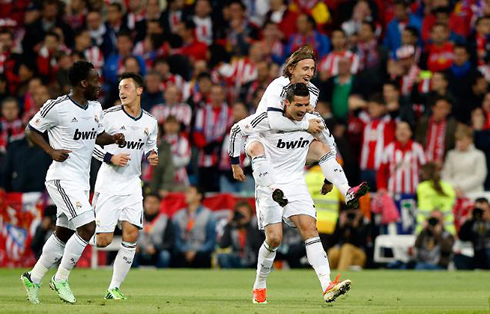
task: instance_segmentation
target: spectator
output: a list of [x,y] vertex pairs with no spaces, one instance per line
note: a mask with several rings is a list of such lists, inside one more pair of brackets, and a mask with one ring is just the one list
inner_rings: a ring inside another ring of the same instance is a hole
[[175,239],[174,231],[172,222],[166,214],[160,211],[160,198],[158,194],[147,194],[144,199],[143,229],[139,234],[137,245],[137,252],[133,261],[133,267],[137,267],[140,265],[153,265],[159,268],[165,268],[169,267],[171,260],[171,254]]
[[351,209],[340,212],[336,227],[334,233],[332,241],[335,245],[328,250],[328,255],[330,263],[332,269],[347,270],[353,266],[364,267],[366,262],[366,255],[364,249],[366,242],[367,230],[365,225],[364,225],[362,213],[358,210],[349,210]]
[[490,269],[490,206],[488,201],[485,197],[476,199],[473,211],[468,214],[467,218],[463,225],[462,225],[458,235],[461,240],[466,241],[471,241],[474,249],[474,266],[478,269]]
[[60,44],[60,38],[58,34],[52,31],[46,33],[44,40],[39,52],[37,59],[37,65],[39,74],[45,78],[45,80],[51,83],[55,81],[57,69],[57,62],[56,58],[57,54],[61,51]]
[[329,108],[333,116],[338,119],[346,119],[349,111],[349,109],[354,110],[351,105],[349,96],[355,92],[355,85],[357,77],[351,73],[351,59],[344,57],[339,59],[338,64],[338,75],[331,77],[324,83],[320,85],[320,89],[325,92],[320,93],[319,102],[325,103]]
[[44,208],[41,222],[36,229],[30,245],[31,249],[34,254],[37,260],[41,255],[43,247],[46,242],[56,228],[56,219],[57,221],[56,212],[56,205],[49,205]]
[[31,108],[24,108],[24,112],[22,117],[22,121],[25,126],[29,121],[42,106],[50,99],[50,95],[48,87],[44,85],[39,85],[38,87],[33,90],[32,99],[32,103],[30,107]]
[[422,181],[417,188],[418,211],[417,220],[417,227],[416,232],[419,233],[424,225],[424,221],[429,218],[433,211],[438,210],[442,215],[442,222],[446,231],[453,235],[456,235],[454,220],[453,210],[456,200],[456,195],[452,186],[448,183],[441,180],[440,165],[433,162],[429,162],[422,167]]
[[318,57],[320,59],[327,55],[330,50],[330,42],[329,38],[325,35],[321,33],[316,30],[316,23],[312,16],[305,13],[298,15],[296,24],[298,32],[294,34],[289,37],[288,44],[286,50],[288,55],[295,51],[301,47],[307,45],[311,46],[315,53]]
[[[177,33],[178,23],[185,20],[184,8],[185,6],[185,1],[175,0],[169,0],[167,8],[161,15],[161,23],[166,31],[170,33]],[[142,4],[141,7],[142,13],[144,13],[144,7]]]
[[483,152],[475,148],[473,141],[473,131],[468,126],[462,125],[458,125],[455,136],[456,140],[456,148],[448,152],[442,173],[443,180],[451,184],[455,189],[457,197],[461,198],[471,193],[476,193],[484,191],[483,185],[487,174],[487,170],[485,156]]
[[170,115],[167,118],[163,126],[164,130],[163,140],[169,144],[172,152],[172,158],[175,169],[175,175],[173,183],[173,191],[185,191],[189,184],[189,180],[186,167],[188,166],[191,158],[191,148],[188,140],[184,132],[181,131],[181,124],[175,116]]
[[209,101],[210,92],[213,85],[212,81],[211,76],[208,72],[204,72],[199,74],[196,78],[196,83],[195,87],[191,92],[188,102],[192,109],[194,115],[197,110],[204,107]]
[[285,59],[285,49],[284,45],[281,40],[282,36],[281,30],[285,30],[279,28],[278,24],[271,21],[264,23],[262,34],[264,36],[260,42],[261,49],[265,56],[265,60],[269,62],[273,62],[279,65],[282,65]]
[[416,82],[419,78],[420,73],[420,69],[416,63],[416,49],[412,46],[402,46],[396,50],[395,56],[397,61],[390,60],[388,65],[390,74],[392,80],[397,80],[400,86],[400,92],[403,97],[409,96],[413,89]]
[[224,229],[224,232],[219,242],[219,247],[223,249],[230,248],[230,252],[218,254],[218,262],[221,268],[252,268],[256,266],[257,260],[257,255],[264,238],[263,234],[258,230],[253,208],[248,202],[238,202],[235,206]]
[[143,109],[151,113],[152,108],[157,105],[165,102],[162,95],[161,85],[162,81],[160,73],[156,71],[152,70],[153,71],[149,71],[145,77],[145,89],[142,96],[141,104]]
[[216,25],[211,17],[211,14],[213,10],[211,5],[210,0],[196,0],[194,10],[195,14],[193,18],[193,22],[195,23],[196,36],[198,41],[204,43],[209,46],[213,43],[214,36],[216,33],[215,29],[214,29]]
[[165,103],[154,106],[151,111],[151,114],[155,116],[159,124],[165,123],[166,119],[171,115],[175,117],[182,126],[182,131],[189,131],[192,113],[192,111],[189,105],[181,102],[181,92],[176,86],[172,85],[166,88],[164,92],[164,97]]
[[159,160],[158,166],[154,167],[151,175],[150,190],[154,193],[158,193],[162,199],[166,197],[170,191],[173,191],[175,172],[174,164],[173,164],[170,144],[166,142],[161,142],[158,148]]
[[298,17],[298,13],[293,11],[289,9],[287,1],[283,0],[270,0],[270,9],[266,16],[267,24],[270,22],[277,24],[283,38],[290,38],[292,34],[296,31],[296,21]]
[[161,58],[157,58],[154,62],[154,70],[160,73],[162,80],[161,90],[164,91],[171,85],[175,86],[181,91],[184,89],[185,81],[179,74],[175,74],[171,73],[170,68],[169,61],[165,59]]
[[448,41],[449,37],[449,30],[447,25],[439,23],[437,23],[432,26],[431,31],[431,43],[426,45],[426,50],[422,56],[421,59],[422,68],[427,69],[432,72],[438,72],[443,71],[448,69],[452,66],[454,58],[454,44]]
[[474,75],[470,80],[471,88],[472,91],[464,102],[467,112],[468,112],[467,117],[469,118],[471,111],[472,110],[477,107],[480,107],[488,90],[488,83],[483,74],[477,71]]
[[447,98],[440,98],[435,101],[432,107],[432,115],[429,117],[422,117],[419,121],[416,131],[416,141],[424,147],[425,156],[427,161],[433,161],[441,165],[443,164],[446,155],[448,151],[454,148],[455,142],[455,135],[457,124],[456,120],[452,117],[448,117],[451,111],[451,104]]
[[392,81],[388,81],[383,84],[383,97],[385,102],[387,106],[387,109],[392,118],[408,121],[411,125],[415,125],[415,113],[413,108],[413,104],[408,101],[406,97],[401,97],[400,93],[399,86],[396,82]]
[[104,56],[100,48],[92,44],[89,31],[85,29],[79,29],[75,34],[75,45],[73,51],[75,53],[83,54],[86,60],[92,63],[97,71],[102,71],[104,64]]
[[[485,155],[487,169],[490,169],[490,119],[488,118],[490,111],[490,92],[488,92],[483,105],[483,108],[487,108],[488,106],[488,111],[480,108],[475,109],[472,113],[472,126],[474,131],[474,135],[475,147],[483,151]],[[487,175],[484,187],[486,191],[490,190],[490,176]]]
[[479,16],[475,23],[474,33],[470,36],[469,40],[469,44],[471,48],[472,56],[473,59],[478,66],[484,65],[488,63],[489,56],[488,46],[489,42],[490,30],[490,16]]
[[429,114],[431,108],[435,103],[435,102],[441,98],[446,98],[448,102],[452,105],[455,103],[452,93],[448,87],[449,84],[448,79],[446,72],[435,72],[431,74],[430,79],[423,79],[419,78],[419,82],[415,84],[412,90],[411,96],[411,100],[414,104],[418,104],[422,105],[424,110],[426,114]]
[[[91,38],[92,44],[102,49],[102,51],[110,51],[108,40],[109,42],[109,34],[106,27],[103,22],[101,12],[95,11],[90,11],[87,15],[86,19],[87,29],[89,32]],[[109,54],[104,57],[109,57]]]
[[172,50],[172,54],[180,54],[186,56],[191,62],[195,62],[201,60],[207,60],[208,58],[207,46],[205,43],[198,41],[195,34],[196,32],[196,27],[195,23],[191,20],[187,20],[179,23],[177,27],[177,33],[182,40],[182,44]]
[[175,251],[173,263],[175,267],[211,268],[211,255],[215,248],[216,238],[216,221],[212,212],[201,204],[204,198],[204,190],[195,186],[190,186],[186,191],[186,198],[187,208],[180,210],[174,214],[173,219],[176,240],[175,245]]
[[365,21],[369,22],[373,22],[373,13],[370,6],[369,2],[366,0],[359,0],[355,5],[352,11],[352,15],[349,20],[343,22],[341,26],[347,35],[348,38],[356,34],[359,34],[361,30],[362,24]]
[[227,6],[229,13],[229,24],[226,33],[226,43],[229,51],[238,56],[246,56],[249,50],[249,46],[253,39],[258,39],[258,30],[248,21],[246,14],[246,7],[241,0],[231,0]]
[[410,13],[409,6],[408,2],[402,0],[398,0],[394,2],[394,18],[387,26],[384,42],[384,45],[391,51],[396,51],[402,44],[402,33],[405,28],[409,26],[414,27],[419,33],[422,26],[422,22],[419,17],[415,15]]
[[19,105],[17,100],[13,97],[9,97],[4,99],[1,103],[0,131],[0,153],[5,153],[7,149],[10,142],[23,138],[24,130],[24,126],[19,116]]
[[447,269],[455,240],[453,236],[444,228],[444,214],[437,210],[433,211],[428,219],[423,221],[423,229],[418,235],[414,246],[416,249],[416,261],[415,270],[442,270]]
[[123,22],[123,8],[121,3],[117,2],[111,2],[107,7],[107,20],[105,23],[106,33],[107,39],[103,43],[102,50],[105,58],[109,57],[111,54],[116,53],[117,39],[117,34],[122,31],[127,33],[129,30]]

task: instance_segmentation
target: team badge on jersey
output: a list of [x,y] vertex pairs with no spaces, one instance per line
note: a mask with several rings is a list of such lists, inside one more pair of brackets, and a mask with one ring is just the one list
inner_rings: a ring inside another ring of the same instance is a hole
[[94,118],[95,122],[99,123],[99,120],[98,115],[95,115]]
[[148,128],[146,128],[144,129],[144,133],[147,137],[149,134]]
[[80,210],[82,207],[82,205],[80,201],[76,201],[76,204],[75,205],[78,210]]

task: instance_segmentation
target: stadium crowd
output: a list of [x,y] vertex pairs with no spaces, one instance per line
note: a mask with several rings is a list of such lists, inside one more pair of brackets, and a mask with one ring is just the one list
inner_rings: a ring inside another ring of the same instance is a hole
[[[146,80],[141,105],[159,121],[159,165],[154,168],[145,163],[142,178],[145,185],[145,224],[135,265],[211,267],[213,254],[218,247],[217,261],[223,267],[253,267],[263,235],[255,229],[254,209],[246,203],[239,203],[222,225],[201,203],[204,193],[233,193],[243,196],[253,196],[254,186],[248,160],[242,156],[248,179],[244,184],[233,180],[227,148],[229,130],[232,124],[253,113],[269,83],[281,74],[282,63],[296,49],[305,45],[313,49],[317,57],[316,75],[313,82],[321,90],[317,109],[336,139],[344,169],[350,182],[367,181],[373,193],[370,201],[358,211],[344,209],[336,189],[323,199],[316,191],[317,171],[311,167],[306,179],[318,201],[319,223],[333,268],[373,267],[373,246],[377,234],[417,234],[412,263],[396,263],[390,267],[413,267],[419,269],[444,269],[453,261],[457,268],[490,268],[490,208],[487,199],[474,197],[490,189],[488,170],[490,158],[490,0],[269,0],[166,0],[37,0],[17,0],[0,2],[0,131],[1,189],[5,192],[42,192],[50,158],[23,137],[25,125],[46,101],[69,92],[67,69],[77,60],[89,60],[101,74],[102,86],[100,101],[105,109],[118,104],[118,75],[127,71],[141,74]],[[286,261],[292,267],[300,267],[305,253],[298,236],[286,233],[278,258]],[[170,217],[160,212],[159,203],[173,192],[185,192],[187,207]],[[91,180],[95,181],[98,165],[94,159]],[[42,233],[50,226],[48,222],[38,228]],[[464,253],[469,246],[473,253]]]

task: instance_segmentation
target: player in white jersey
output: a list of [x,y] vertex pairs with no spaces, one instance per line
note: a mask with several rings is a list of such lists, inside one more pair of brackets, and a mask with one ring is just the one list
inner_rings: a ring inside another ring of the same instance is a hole
[[[274,179],[278,187],[288,195],[288,203],[283,207],[273,201],[265,187],[256,186],[257,213],[259,228],[265,230],[266,239],[259,251],[257,275],[253,290],[253,303],[266,303],[266,279],[269,274],[278,248],[282,240],[282,221],[297,227],[305,242],[308,261],[315,270],[322,286],[324,301],[331,302],[350,289],[350,280],[338,281],[338,275],[334,282],[330,280],[330,270],[326,254],[322,246],[316,226],[316,210],[304,178],[304,166],[306,162],[309,146],[314,142],[316,137],[331,147],[332,154],[327,158],[335,158],[335,147],[332,140],[327,139],[332,136],[325,130],[314,136],[306,131],[290,132],[280,132],[271,130],[267,118],[260,121],[250,122],[245,119],[236,124],[232,136],[233,140],[238,139],[237,143],[231,143],[229,149],[233,157],[239,156],[239,151],[235,146],[239,143],[242,136],[250,134],[259,130],[261,141],[265,147],[267,156],[271,160],[276,175]],[[309,105],[309,93],[306,84],[299,83],[290,85],[286,91],[286,100],[285,113],[288,119],[302,122],[316,117],[306,112]],[[336,172],[341,168],[335,168]]]
[[124,145],[109,145],[104,147],[96,146],[93,156],[100,161],[104,161],[98,173],[95,188],[95,195],[93,200],[96,216],[96,235],[90,243],[99,247],[107,247],[112,241],[115,227],[120,221],[122,228],[122,244],[114,261],[112,279],[104,299],[126,299],[120,290],[120,286],[128,273],[135,255],[138,232],[142,229],[143,205],[142,185],[140,177],[141,173],[141,162],[144,155],[153,167],[158,164],[157,138],[158,134],[158,124],[156,119],[141,108],[141,96],[143,92],[144,79],[139,75],[134,73],[124,73],[120,76],[119,89],[119,95],[122,105],[113,107],[104,111],[104,128],[110,134],[120,132],[124,134],[126,141]]
[[[305,46],[294,52],[288,59],[284,67],[284,75],[274,80],[267,88],[258,106],[257,113],[250,117],[256,124],[264,118],[266,112],[271,130],[288,132],[307,131],[313,134],[321,132],[324,128],[323,119],[321,118],[299,121],[292,121],[284,116],[284,97],[287,89],[291,84],[300,83],[307,84],[310,97],[310,103],[309,112],[313,112],[318,100],[319,90],[310,81],[314,74],[316,61],[312,50]],[[326,179],[326,183],[335,185],[344,197],[347,205],[354,208],[358,206],[358,198],[368,186],[364,182],[357,186],[351,188],[343,171],[333,171],[333,169],[342,169],[335,158],[327,158],[333,154],[332,147],[315,140],[309,147],[308,160],[323,161],[319,164]],[[274,201],[283,206],[287,204],[288,199],[284,197],[284,193],[274,181],[274,170],[268,158],[260,138],[255,134],[248,136],[245,148],[247,154],[252,160],[253,176],[257,185],[268,188]],[[235,163],[232,167],[234,178],[240,181],[244,181],[245,177],[240,167]]]
[[[94,211],[89,202],[89,173],[92,154],[95,144],[106,145],[116,142],[120,144],[124,143],[124,136],[120,133],[113,135],[104,132],[102,107],[97,100],[98,93],[100,89],[99,76],[90,62],[80,61],[73,64],[69,71],[69,78],[72,89],[70,94],[46,102],[31,120],[26,130],[26,135],[28,139],[40,147],[54,159],[46,175],[46,188],[57,207],[57,215],[56,230],[44,245],[42,254],[31,272],[26,272],[21,276],[21,280],[27,292],[28,300],[34,304],[39,304],[38,293],[42,279],[48,270],[60,262],[56,275],[51,278],[49,285],[64,302],[75,303],[75,299],[68,283],[68,277],[95,231]],[[42,137],[44,132],[48,133],[49,143]]]

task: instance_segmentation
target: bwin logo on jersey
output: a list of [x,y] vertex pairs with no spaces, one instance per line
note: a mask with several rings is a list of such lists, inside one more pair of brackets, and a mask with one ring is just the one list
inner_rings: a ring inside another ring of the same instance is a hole
[[97,132],[93,127],[91,131],[81,131],[78,129],[75,130],[75,133],[73,139],[76,140],[80,140],[96,139],[97,135]]
[[143,143],[141,139],[139,139],[138,142],[134,141],[125,141],[125,143],[123,144],[118,145],[119,148],[124,148],[140,150],[144,145],[144,141]]
[[289,149],[302,148],[306,147],[309,143],[311,141],[307,140],[303,140],[303,138],[299,138],[301,139],[295,141],[283,142],[280,138],[277,144],[277,148],[284,148]]

